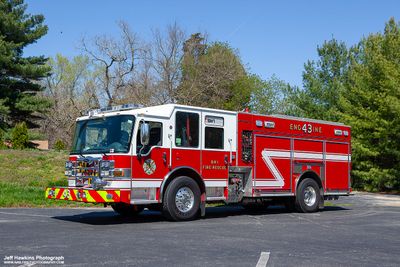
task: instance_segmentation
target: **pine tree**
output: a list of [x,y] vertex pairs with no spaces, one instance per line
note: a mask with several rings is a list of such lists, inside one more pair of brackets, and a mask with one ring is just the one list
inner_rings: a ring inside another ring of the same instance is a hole
[[30,126],[34,125],[34,112],[43,111],[50,104],[36,94],[44,89],[36,82],[47,75],[50,69],[45,64],[47,59],[43,56],[23,57],[23,49],[28,45],[34,43],[40,38],[47,33],[48,28],[43,23],[45,18],[41,15],[36,15],[26,14],[26,10],[27,6],[23,0],[0,0],[0,114],[1,128],[9,127],[20,121],[26,121]]
[[400,27],[392,17],[386,25],[383,33],[371,34],[364,38],[356,45],[348,49],[343,42],[332,40],[324,43],[318,50],[319,59],[315,61],[309,61],[305,66],[305,70],[303,74],[304,89],[299,91],[295,97],[295,104],[300,111],[298,115],[344,122],[352,127],[352,169],[353,187],[371,191],[394,190],[400,189]]
[[302,114],[298,114],[310,118],[314,118],[337,121],[339,119],[338,112],[338,99],[345,89],[343,85],[346,79],[346,74],[348,66],[349,54],[348,50],[345,44],[335,39],[333,39],[325,42],[322,46],[317,48],[319,58],[315,61],[309,61],[304,65],[305,69],[303,73],[303,83],[304,89],[299,91],[298,95],[295,99],[296,104],[300,109]]
[[383,190],[400,188],[400,26],[392,19],[386,25],[383,33],[372,34],[362,40],[357,46],[352,49],[352,60],[346,85],[348,89],[341,99],[341,105],[343,110],[342,121],[352,126],[353,145],[353,175],[357,186],[369,190]]

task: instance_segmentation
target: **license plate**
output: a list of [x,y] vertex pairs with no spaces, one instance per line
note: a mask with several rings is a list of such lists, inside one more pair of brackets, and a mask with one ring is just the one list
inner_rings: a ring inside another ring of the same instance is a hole
[[76,181],[76,186],[90,186],[92,181],[92,178],[77,178]]

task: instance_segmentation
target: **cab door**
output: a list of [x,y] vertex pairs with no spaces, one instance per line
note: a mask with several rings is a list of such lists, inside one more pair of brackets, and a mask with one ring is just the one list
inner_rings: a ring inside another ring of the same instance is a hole
[[202,144],[202,175],[209,185],[217,185],[217,180],[224,183],[218,186],[226,186],[226,182],[228,175],[228,167],[230,162],[229,155],[230,157],[228,137],[226,130],[226,121],[224,116],[212,114],[207,112],[202,112],[202,123],[203,121],[202,129],[203,133]]
[[183,166],[190,167],[194,169],[199,173],[201,172],[200,167],[200,159],[201,161],[200,152],[200,141],[201,131],[200,124],[201,112],[193,111],[180,110],[176,110],[173,116],[174,116],[175,127],[174,128],[174,137],[172,141],[172,148],[173,146],[172,155],[172,169]]
[[[149,181],[152,180],[157,180],[157,183],[161,184],[162,177],[164,177],[169,170],[166,158],[168,154],[169,150],[165,141],[165,137],[166,126],[164,120],[151,119],[147,119],[139,122],[137,130],[133,137],[136,141],[136,147],[133,147],[136,157],[132,157],[132,177],[134,177],[136,181],[143,180]],[[144,147],[141,145],[140,138],[140,129],[143,122],[149,125],[150,129],[149,138],[149,144]],[[136,182],[134,182],[134,185],[139,186]]]

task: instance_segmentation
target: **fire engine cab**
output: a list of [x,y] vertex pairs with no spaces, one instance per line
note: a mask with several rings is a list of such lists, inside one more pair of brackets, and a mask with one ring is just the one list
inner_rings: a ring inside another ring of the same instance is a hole
[[87,115],[76,119],[76,128],[69,158],[65,165],[68,187],[50,187],[45,190],[46,198],[53,199],[107,204],[122,215],[136,215],[145,208],[161,210],[166,217],[172,220],[190,220],[205,214],[205,202],[241,203],[244,207],[264,206],[279,201],[301,212],[314,212],[323,207],[325,199],[348,195],[351,190],[350,180],[351,148],[350,127],[338,123],[279,115],[262,115],[172,104],[144,107],[125,105],[89,111]]

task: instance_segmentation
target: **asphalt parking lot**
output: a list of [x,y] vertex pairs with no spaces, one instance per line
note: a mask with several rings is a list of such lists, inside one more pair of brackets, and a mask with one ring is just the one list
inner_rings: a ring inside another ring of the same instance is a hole
[[[257,266],[321,266],[400,266],[400,196],[390,196],[363,193],[333,201],[323,211],[312,214],[290,213],[279,207],[272,207],[263,212],[251,213],[237,206],[212,207],[207,209],[206,218],[190,222],[168,222],[157,212],[145,211],[137,218],[131,219],[122,218],[109,209],[0,209],[0,266],[12,257],[62,256],[65,265],[70,266],[104,265],[110,266]],[[26,263],[22,266],[31,266],[35,263]]]

